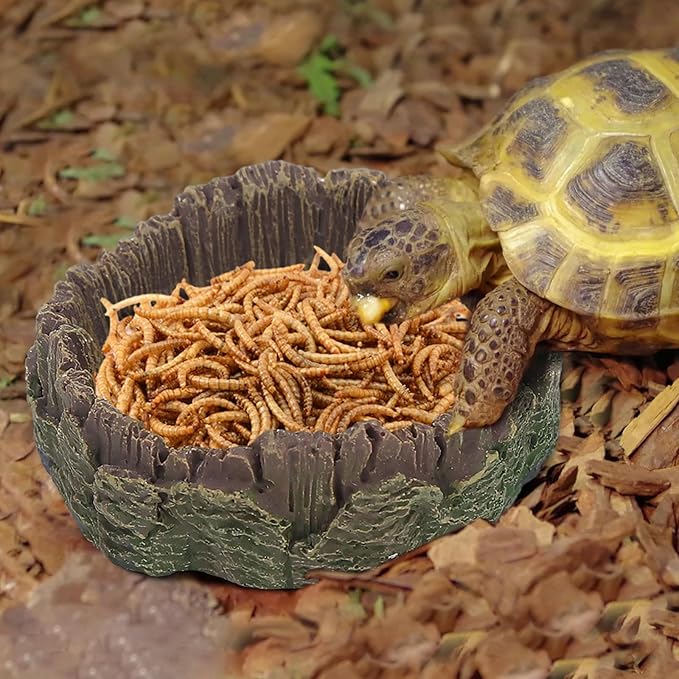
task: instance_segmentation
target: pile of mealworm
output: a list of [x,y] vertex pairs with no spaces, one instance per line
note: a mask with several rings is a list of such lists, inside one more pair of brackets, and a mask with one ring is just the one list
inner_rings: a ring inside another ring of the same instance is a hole
[[250,444],[264,431],[282,427],[289,431],[313,430],[336,433],[361,420],[378,420],[391,430],[417,422],[430,424],[454,404],[453,379],[458,366],[468,312],[457,300],[400,324],[364,326],[354,314],[340,273],[342,260],[317,248],[308,269],[302,264],[272,269],[256,269],[252,261],[212,279],[208,287],[194,287],[184,280],[169,294],[142,294],[114,303],[102,299],[111,326],[103,348],[104,358],[96,377],[96,393],[175,446],[193,445],[223,448]]

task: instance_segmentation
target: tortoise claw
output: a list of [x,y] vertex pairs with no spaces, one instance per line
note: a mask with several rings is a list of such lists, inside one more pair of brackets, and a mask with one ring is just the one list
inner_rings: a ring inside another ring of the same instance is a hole
[[448,426],[447,435],[449,437],[460,431],[464,428],[466,422],[466,418],[460,413],[454,413]]

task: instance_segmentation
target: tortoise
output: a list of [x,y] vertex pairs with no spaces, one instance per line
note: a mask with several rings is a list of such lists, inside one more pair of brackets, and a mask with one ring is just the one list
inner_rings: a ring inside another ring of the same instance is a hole
[[557,349],[622,354],[644,354],[679,345],[679,49],[601,52],[553,75],[535,79],[515,94],[502,112],[466,144],[440,148],[446,159],[459,168],[458,176],[442,178],[408,177],[397,179],[369,202],[346,249],[344,274],[357,313],[365,323],[398,322],[476,289],[483,296],[471,315],[456,386],[457,397],[448,433],[495,423],[516,393],[522,376],[539,342],[547,342]]

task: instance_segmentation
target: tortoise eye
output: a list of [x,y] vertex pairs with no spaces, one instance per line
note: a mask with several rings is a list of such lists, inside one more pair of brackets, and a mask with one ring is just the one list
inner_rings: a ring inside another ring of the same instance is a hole
[[401,275],[401,271],[396,269],[392,269],[386,271],[383,276],[383,279],[391,281],[399,279]]

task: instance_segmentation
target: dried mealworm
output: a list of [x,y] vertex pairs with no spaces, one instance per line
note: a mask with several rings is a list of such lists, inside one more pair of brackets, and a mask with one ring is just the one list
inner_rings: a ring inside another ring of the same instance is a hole
[[156,331],[149,319],[135,315],[130,322],[130,327],[135,328],[142,333],[142,342],[146,345],[154,343],[156,340]]
[[300,320],[296,318],[290,313],[282,310],[279,310],[274,313],[274,321],[280,321],[288,328],[301,334],[307,338],[307,350],[313,352],[317,352],[317,346],[311,330]]
[[391,431],[407,428],[412,425],[412,420],[391,420],[393,421],[386,422],[382,425],[386,430]]
[[343,413],[354,406],[354,402],[341,401],[337,399],[333,398],[331,402],[322,410],[316,421],[314,428],[315,431],[325,431],[331,433],[336,433],[336,426],[333,429],[332,422],[336,425]]
[[129,410],[130,417],[144,421],[144,407],[146,402],[146,398],[143,391],[138,383],[135,382],[134,387],[134,395],[132,404]]
[[229,371],[222,364],[203,356],[183,361],[177,370],[177,380],[180,387],[185,387],[192,372],[196,370],[206,370],[217,373],[217,377],[224,378],[229,377]]
[[217,276],[211,279],[211,284],[219,286],[222,291],[229,295],[241,286],[253,273],[256,264],[252,261],[250,261],[236,269]]
[[254,402],[239,394],[235,394],[234,398],[236,401],[247,414],[250,422],[250,435],[247,441],[247,444],[252,443],[258,436],[262,430],[262,426],[260,414]]
[[223,348],[229,356],[233,358],[236,361],[243,363],[248,363],[250,359],[234,342],[231,332],[227,332],[224,337],[223,342]]
[[201,321],[197,321],[193,326],[204,340],[212,346],[221,351],[224,348],[225,344],[224,340],[211,330]]
[[197,417],[192,423],[180,426],[165,423],[156,417],[152,415],[149,418],[149,427],[153,432],[170,439],[175,439],[184,438],[193,434],[200,425]]
[[230,304],[215,308],[207,306],[193,307],[186,307],[183,305],[178,305],[173,307],[153,308],[139,308],[136,313],[145,317],[152,319],[163,319],[167,321],[199,320],[216,322],[224,324],[227,327],[231,327],[234,313],[240,309],[240,305],[234,304]]
[[271,326],[276,345],[280,350],[283,356],[295,366],[302,367],[311,366],[310,362],[299,355],[291,345],[288,340],[288,333],[285,324],[279,318],[275,318]]
[[226,437],[224,432],[221,431],[217,426],[206,424],[205,429],[208,435],[210,446],[217,449],[227,449],[235,446],[238,444]]
[[247,376],[248,377],[227,378],[211,377],[200,375],[188,375],[188,383],[192,386],[213,390],[236,391],[246,391],[249,384],[252,384],[254,378]]
[[335,392],[335,398],[342,399],[373,398],[379,398],[382,396],[383,392],[377,389],[354,387],[345,387],[347,388],[340,389]]
[[391,366],[390,362],[386,361],[382,364],[383,374],[388,384],[399,397],[407,401],[413,401],[413,396],[405,385],[401,382]]
[[187,340],[179,338],[170,338],[151,344],[141,346],[126,357],[124,365],[132,366],[148,356],[152,354],[160,354],[167,349],[180,347],[185,348],[187,344]]
[[176,304],[182,300],[174,295],[169,295],[149,293],[133,296],[112,304],[107,309],[107,311],[112,312],[131,306],[146,304],[153,302],[158,306],[158,308],[167,304]]
[[400,326],[392,323],[388,328],[389,336],[390,334],[391,345],[394,351],[394,359],[397,363],[401,364],[405,363],[405,359],[402,342],[405,335]]
[[432,424],[436,416],[432,411],[428,411],[421,408],[409,406],[396,408],[398,413],[403,419],[409,419],[415,422],[418,422],[426,424]]
[[361,404],[354,407],[342,416],[337,427],[338,431],[342,431],[348,428],[350,424],[361,418],[367,417],[371,419],[378,419],[381,417],[392,418],[397,417],[397,412],[392,408],[376,404]]
[[332,353],[341,353],[341,349],[338,347],[336,342],[328,335],[326,330],[321,325],[309,300],[302,300],[300,307],[306,322],[315,340]]
[[149,370],[145,371],[143,376],[146,378],[161,375],[173,369],[183,361],[192,359],[202,351],[209,346],[209,343],[201,340],[194,343],[186,348],[179,354],[168,361]]
[[446,345],[438,344],[431,344],[422,348],[414,357],[412,361],[411,368],[412,374],[417,378],[423,374],[423,366],[433,352],[438,349],[437,355],[435,355],[436,360]]
[[299,386],[302,398],[302,409],[305,417],[309,417],[311,414],[313,406],[313,398],[311,388],[307,380],[297,371],[291,366],[285,363],[279,363],[277,366],[277,370],[287,373]]
[[128,413],[133,400],[135,381],[133,377],[127,376],[124,381],[116,400],[116,404],[115,405],[117,409],[126,414]]
[[105,357],[96,374],[95,381],[95,389],[98,396],[107,400],[111,401],[113,400],[111,390],[110,375],[109,371],[113,366],[113,359],[110,354]]
[[[367,332],[361,331],[352,331],[327,328],[326,331],[330,337],[336,340],[346,342],[352,342],[359,347],[364,343],[371,341],[371,337]],[[352,349],[355,350],[357,346],[353,346]]]
[[324,249],[314,244],[314,250],[315,252],[323,262],[325,262],[329,269],[328,275],[336,278],[339,273],[340,265],[339,260],[328,253]]
[[244,298],[249,293],[256,290],[279,291],[285,288],[287,284],[286,280],[280,278],[278,274],[265,275],[267,276],[256,277],[243,286],[232,295],[232,300],[236,302]]
[[117,375],[114,363],[114,360],[109,360],[104,366],[105,376],[110,394],[116,399],[120,390],[120,386]]
[[193,387],[187,387],[183,388],[166,389],[153,398],[153,399],[148,405],[149,410],[157,409],[161,405],[170,401],[175,400],[181,401],[192,398],[201,392],[201,389]]
[[195,327],[195,323],[191,328],[186,328],[185,326],[176,324],[171,326],[164,323],[158,319],[147,319],[161,336],[188,339],[186,340],[195,341],[201,339],[201,335]]
[[334,306],[341,307],[348,302],[350,293],[348,288],[345,284],[341,284],[338,290],[334,302]]
[[258,373],[261,384],[265,391],[272,394],[277,390],[268,364],[269,357],[273,357],[271,349],[266,349],[260,356],[257,362]]
[[125,333],[125,335],[114,348],[113,353],[114,362],[116,370],[122,371],[128,362],[129,354],[135,350],[133,348],[140,344],[142,337],[140,333],[136,332]]
[[304,264],[300,263],[295,263],[295,264],[284,266],[265,269],[256,269],[256,276],[268,277],[273,275],[277,276],[295,272],[299,272],[304,270]]
[[283,308],[286,311],[291,312],[296,309],[300,301],[301,296],[303,287],[299,285],[290,286],[291,293],[290,297],[286,303]]
[[363,361],[368,359],[386,353],[371,349],[364,351],[357,351],[338,354],[331,354],[301,350],[299,352],[300,356],[319,365],[345,364],[355,362]]
[[234,321],[234,325],[233,330],[240,341],[247,350],[253,354],[257,354],[258,350],[257,344],[249,334],[240,319],[236,318]]
[[295,394],[295,391],[285,376],[280,374],[276,365],[270,365],[270,374],[277,387],[279,392],[283,395],[289,411],[292,418],[302,426],[304,425],[304,417],[302,413],[302,408],[299,401],[299,396]]
[[420,392],[425,398],[428,402],[434,399],[434,395],[432,390],[425,380],[421,374],[415,377],[415,381],[416,385]]
[[441,398],[436,404],[433,409],[433,414],[437,417],[441,415],[448,410],[454,405],[456,398],[456,394],[454,390],[449,393]]
[[436,329],[431,328],[427,330],[427,335],[431,336],[435,340],[446,345],[454,347],[459,350],[462,350],[463,344],[463,340],[459,338],[440,331]]
[[247,429],[244,425],[238,422],[232,422],[230,426],[234,431],[234,434],[238,435],[240,439],[238,442],[240,444],[246,443],[252,439],[251,431]]
[[254,388],[248,389],[248,395],[250,399],[255,405],[260,416],[261,424],[261,430],[264,431],[272,429],[272,420],[271,413],[266,403],[260,393],[258,393]]
[[277,402],[272,394],[265,390],[263,393],[264,398],[271,412],[287,430],[293,432],[300,431],[303,427],[303,425],[293,419]]
[[441,323],[434,321],[422,328],[426,331],[435,330],[448,334],[464,336],[468,329],[468,321],[457,321],[445,323]]
[[224,411],[220,411],[209,415],[204,418],[204,422],[207,424],[213,424],[219,422],[245,422],[249,421],[247,413],[240,410],[228,410]]

